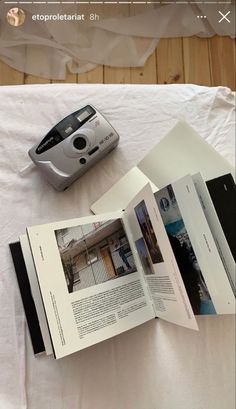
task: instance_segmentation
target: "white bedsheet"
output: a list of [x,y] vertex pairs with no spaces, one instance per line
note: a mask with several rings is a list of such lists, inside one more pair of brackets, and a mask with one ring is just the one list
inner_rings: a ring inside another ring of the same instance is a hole
[[[184,119],[198,131],[203,138],[232,163],[234,159],[234,96],[228,88],[211,88],[188,85],[143,86],[139,85],[37,85],[0,87],[0,224],[1,228],[0,253],[0,409],[187,409],[234,409],[235,384],[234,373],[234,316],[198,317],[200,333],[177,327],[159,320],[154,320],[135,329],[59,361],[42,356],[37,358],[33,356],[8,244],[25,231],[25,226],[89,214],[89,206],[107,190],[129,169],[138,162],[151,147],[164,136],[179,119]],[[87,103],[91,103],[105,114],[121,136],[119,147],[66,191],[62,193],[55,192],[31,164],[26,152],[37,141],[60,119]]]

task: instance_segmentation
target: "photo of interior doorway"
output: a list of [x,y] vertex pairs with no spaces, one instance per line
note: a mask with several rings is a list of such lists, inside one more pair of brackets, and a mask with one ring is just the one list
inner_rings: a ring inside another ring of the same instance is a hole
[[85,225],[56,230],[55,234],[69,293],[112,280],[137,271],[128,239],[120,219],[98,222]]

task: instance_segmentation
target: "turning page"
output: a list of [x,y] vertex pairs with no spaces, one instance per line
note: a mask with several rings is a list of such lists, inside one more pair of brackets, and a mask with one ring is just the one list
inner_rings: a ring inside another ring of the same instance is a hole
[[50,224],[31,227],[27,229],[30,244],[48,323],[55,357],[59,358],[77,351],[123,332],[154,318],[155,314],[146,283],[141,272],[136,264],[137,256],[133,254],[129,233],[126,229],[123,222],[123,212],[99,216],[93,216]]
[[195,314],[235,314],[235,298],[230,283],[203,210],[191,176],[188,175],[173,183],[155,193],[155,197],[178,264],[181,271],[190,300],[194,310]]
[[128,221],[132,234],[132,238],[141,262],[144,276],[149,287],[153,302],[153,305],[157,316],[170,322],[192,329],[198,329],[194,315],[181,275],[164,226],[153,194],[150,185],[147,185],[138,193],[125,210],[125,215]]
[[174,128],[156,145],[150,151],[137,165],[129,171],[101,197],[91,206],[92,212],[96,214],[125,209],[134,196],[148,183],[157,188],[161,188],[174,181],[188,174],[192,174],[200,171],[206,180],[228,173],[235,174],[235,170],[231,164],[217,152],[191,127],[186,123],[181,121],[174,126]]

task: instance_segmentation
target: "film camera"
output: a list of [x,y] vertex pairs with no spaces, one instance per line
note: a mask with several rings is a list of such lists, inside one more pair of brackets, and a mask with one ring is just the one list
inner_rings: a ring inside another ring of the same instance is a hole
[[56,189],[60,191],[64,190],[91,167],[117,146],[119,140],[119,136],[115,130],[100,112],[91,105],[87,105],[66,117],[51,129],[39,144],[34,145],[29,151],[29,155],[32,160],[44,174],[48,180]]

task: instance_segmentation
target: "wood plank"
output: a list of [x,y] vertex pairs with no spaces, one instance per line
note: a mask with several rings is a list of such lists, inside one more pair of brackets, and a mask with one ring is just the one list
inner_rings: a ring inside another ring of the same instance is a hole
[[134,84],[156,84],[157,82],[157,77],[156,56],[156,52],[154,51],[153,53],[148,59],[143,67],[137,67],[131,68],[131,83]]
[[235,66],[235,40],[228,37],[213,36],[209,41],[209,46],[210,62],[212,81],[212,85],[217,86],[226,86],[234,90],[236,89]]
[[78,74],[72,73],[68,70],[67,71],[66,78],[64,82],[69,83],[77,83],[77,80]]
[[168,39],[161,39],[158,44],[156,52],[157,64],[157,72],[158,84],[184,83],[184,74],[183,51],[183,46],[181,38],[172,38]]
[[[95,70],[77,76],[76,74],[68,74],[66,80],[60,82],[100,83],[104,82],[109,83],[155,83],[157,76],[159,83],[183,82],[207,85],[218,85],[227,86],[232,89],[236,89],[234,73],[235,55],[235,41],[227,37],[216,37],[209,39],[194,38],[174,39],[164,39],[160,40],[156,53],[156,60],[155,55],[151,56],[144,69],[136,68],[118,68],[98,66]],[[49,80],[25,74],[13,69],[3,62],[0,61],[0,85],[23,84],[24,82],[28,84],[35,83],[48,83]],[[183,52],[183,60],[182,57],[181,48]]]
[[[210,66],[208,44],[208,38],[188,37],[190,38],[183,38],[183,55],[184,67],[185,83],[191,83],[200,85],[211,86],[211,79]],[[218,65],[220,62],[218,60]]]
[[50,79],[47,79],[32,75],[28,74],[25,74],[24,79],[24,83],[27,84],[46,84],[50,83]]
[[0,61],[0,85],[14,85],[23,84],[24,82],[24,73],[21,72],[12,68],[8,65],[2,61]]
[[124,68],[114,67],[104,66],[104,83],[108,83],[113,84],[117,83],[118,84],[129,84],[131,81],[131,75],[130,68]]
[[80,83],[103,83],[103,66],[101,65],[99,65],[94,69],[85,73],[79,74],[78,73],[77,82]]

